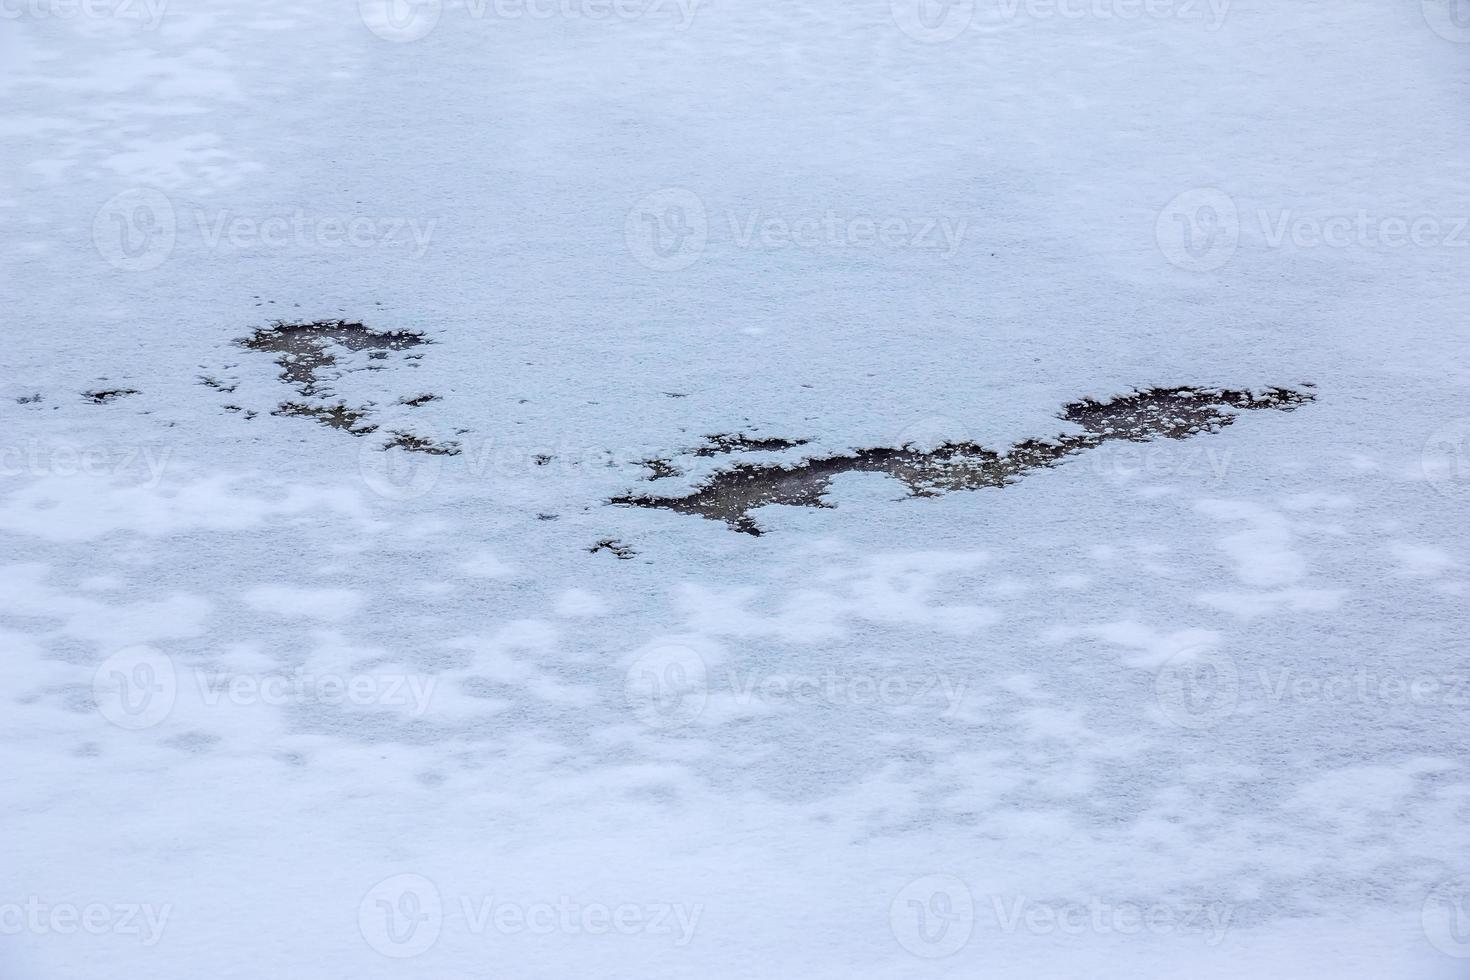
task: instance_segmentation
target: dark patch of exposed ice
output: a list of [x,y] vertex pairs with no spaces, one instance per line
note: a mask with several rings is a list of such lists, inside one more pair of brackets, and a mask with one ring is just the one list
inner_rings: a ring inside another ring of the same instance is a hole
[[1215,432],[1233,423],[1241,411],[1264,409],[1291,410],[1313,399],[1312,393],[1273,387],[1262,392],[1169,388],[1147,390],[1106,401],[1083,400],[1065,406],[1060,416],[1083,430],[1049,439],[1029,439],[1001,452],[970,442],[948,442],[928,450],[905,446],[872,448],[796,462],[742,463],[717,472],[685,496],[665,497],[631,493],[610,499],[611,504],[670,510],[723,522],[736,531],[753,535],[763,533],[750,511],[768,504],[829,508],[824,498],[835,476],[847,473],[882,473],[900,480],[914,497],[931,497],[954,491],[1004,486],[1037,469],[1054,466],[1070,456],[1112,440],[1145,441],[1156,438],[1184,439],[1200,433]]

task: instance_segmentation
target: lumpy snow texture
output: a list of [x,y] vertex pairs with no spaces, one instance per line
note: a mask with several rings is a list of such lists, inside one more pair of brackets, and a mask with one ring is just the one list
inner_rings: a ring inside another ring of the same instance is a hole
[[[4,317],[0,418],[0,648],[4,669],[0,976],[52,978],[705,977],[1453,977],[1470,953],[1470,835],[1465,604],[1470,593],[1470,347],[1464,317],[1470,33],[1451,0],[1398,3],[937,0],[482,0],[121,0],[76,4],[11,4],[0,32]],[[824,508],[760,507],[760,538],[670,511],[607,506],[621,494],[683,495],[722,468],[906,444],[999,446],[1078,430],[1057,407],[1155,388],[1301,389],[1315,400],[1178,442],[1112,443],[1011,486],[919,499],[879,472],[836,476]],[[238,343],[274,322],[342,321],[426,338],[410,351],[336,345],[313,405],[367,410],[352,432],[302,410],[274,355]],[[697,455],[723,435],[799,446]]]

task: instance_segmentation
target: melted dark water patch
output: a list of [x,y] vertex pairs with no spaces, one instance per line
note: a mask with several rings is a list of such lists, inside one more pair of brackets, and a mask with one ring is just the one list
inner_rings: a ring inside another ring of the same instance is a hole
[[233,393],[238,386],[238,381],[228,383],[212,376],[202,374],[199,378],[199,384],[209,387],[222,393]]
[[774,451],[783,451],[807,444],[810,440],[802,439],[794,439],[753,437],[742,434],[718,434],[705,436],[706,444],[693,451],[694,456],[706,457],[737,452]]
[[276,364],[283,369],[279,380],[296,387],[304,395],[315,395],[322,380],[320,372],[338,363],[330,348],[335,344],[353,352],[370,351],[370,358],[385,358],[388,351],[402,351],[430,342],[421,334],[405,331],[375,331],[358,322],[336,320],[305,323],[274,322],[238,342],[240,346],[253,351],[277,354]]
[[1313,399],[1313,394],[1275,387],[1262,392],[1173,388],[1148,390],[1102,402],[1085,400],[1066,405],[1060,417],[1081,427],[1084,431],[1048,439],[1025,440],[1000,453],[970,442],[946,443],[929,450],[879,447],[792,463],[742,464],[717,472],[686,496],[670,497],[630,494],[610,499],[611,504],[671,510],[724,522],[734,530],[757,536],[763,532],[749,512],[767,504],[831,508],[824,498],[834,477],[847,473],[881,473],[899,479],[913,497],[931,497],[954,491],[1004,486],[1035,470],[1054,466],[1067,457],[1113,440],[1142,442],[1157,438],[1183,439],[1197,434],[1215,432],[1233,423],[1241,411],[1262,409],[1291,410]]
[[629,546],[614,539],[609,538],[600,540],[587,550],[594,554],[607,550],[620,560],[631,560],[638,553]]
[[[128,388],[117,388],[119,389],[96,390],[84,392],[83,396],[95,404],[105,404],[122,397],[138,394],[139,390]],[[39,396],[35,396],[38,401]]]
[[[711,457],[739,452],[784,451],[807,444],[810,440],[747,436],[742,433],[705,435],[703,445],[687,452],[695,457]],[[648,468],[650,481],[681,476],[684,472],[669,458],[653,458],[639,461],[638,465]]]
[[393,448],[432,455],[450,456],[459,455],[462,451],[459,444],[453,442],[438,444],[409,432],[393,431],[394,438],[381,447],[385,450]]
[[291,416],[309,418],[335,429],[342,430],[356,436],[364,436],[377,430],[377,425],[364,422],[368,414],[366,410],[352,408],[343,403],[332,405],[316,405],[294,402],[283,403],[270,414],[280,416]]
[[647,478],[651,481],[675,477],[683,475],[683,471],[676,466],[671,461],[666,459],[655,458],[641,461],[637,464],[649,468],[650,474]]
[[[284,401],[271,414],[306,418],[359,437],[378,431],[380,425],[369,420],[373,412],[373,402],[360,407],[320,400],[331,395],[326,386],[344,373],[329,371],[338,365],[337,351],[366,352],[370,363],[355,370],[382,371],[391,353],[399,353],[433,342],[416,331],[375,331],[360,322],[327,320],[299,323],[276,321],[235,342],[244,349],[276,355],[275,362],[282,370],[278,380],[296,389],[302,397],[319,401]],[[435,455],[456,455],[461,452],[458,442],[437,443],[414,433],[394,430],[380,449],[398,449]],[[438,395],[423,392],[399,397],[398,404],[416,409],[439,399]],[[199,382],[227,394],[236,388],[206,374]],[[402,354],[405,361],[417,360],[421,354]],[[226,406],[227,411],[240,411],[240,406]]]

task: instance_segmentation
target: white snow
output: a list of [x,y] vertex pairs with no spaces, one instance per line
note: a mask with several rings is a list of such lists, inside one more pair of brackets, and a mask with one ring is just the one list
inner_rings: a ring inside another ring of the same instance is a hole
[[[1470,955],[1470,837],[1465,604],[1470,588],[1470,345],[1463,285],[1470,224],[1470,35],[1451,0],[1383,4],[1089,0],[327,0],[23,1],[0,6],[1,191],[0,642],[7,682],[0,728],[0,975],[25,979],[116,977],[1217,977],[1452,978]],[[1150,387],[1310,385],[1317,400],[1292,412],[1259,411],[1192,441],[1111,445],[1008,487],[917,500],[874,473],[838,477],[827,509],[763,508],[759,538],[689,515],[604,504],[629,489],[681,493],[732,458],[676,456],[682,475],[648,484],[642,465],[723,432],[811,440],[772,459],[959,438],[995,447],[1060,433],[1063,404]],[[233,343],[269,321],[343,318],[429,337],[406,361],[339,351],[338,397],[376,410],[365,438],[271,411],[297,397],[270,356]],[[378,450],[393,430],[462,445],[456,457]],[[137,390],[96,405],[83,391]]]

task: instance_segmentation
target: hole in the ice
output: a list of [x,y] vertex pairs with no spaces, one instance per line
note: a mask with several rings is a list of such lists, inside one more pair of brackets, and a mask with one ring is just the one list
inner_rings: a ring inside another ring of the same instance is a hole
[[611,504],[669,510],[724,522],[735,531],[755,535],[763,533],[750,511],[769,504],[830,508],[824,498],[834,477],[847,473],[882,473],[900,480],[914,497],[936,496],[953,491],[1005,486],[1036,470],[1057,465],[1067,457],[1113,440],[1141,442],[1157,438],[1182,439],[1217,431],[1233,423],[1241,411],[1262,409],[1291,410],[1314,399],[1313,393],[1273,387],[1262,392],[1171,388],[1147,390],[1101,402],[1086,399],[1065,406],[1060,416],[1083,430],[1051,439],[1029,439],[1002,451],[990,450],[971,442],[947,443],[925,451],[905,446],[862,449],[851,453],[807,459],[796,463],[743,463],[718,471],[688,494],[676,498],[631,493],[611,499]]

